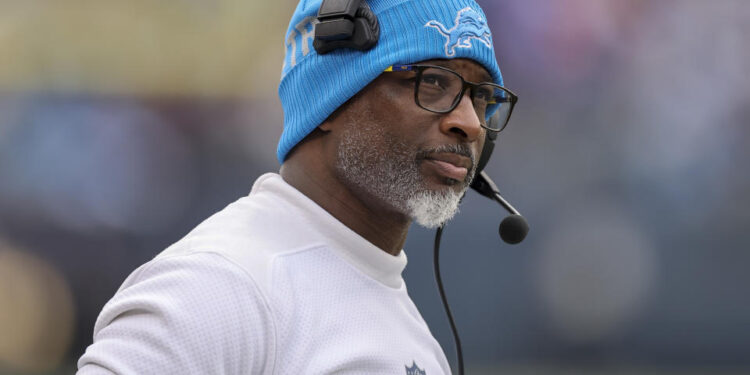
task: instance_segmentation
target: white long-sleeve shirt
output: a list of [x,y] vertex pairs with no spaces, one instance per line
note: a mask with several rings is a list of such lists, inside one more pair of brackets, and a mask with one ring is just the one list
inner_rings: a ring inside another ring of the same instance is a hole
[[435,375],[451,373],[446,358],[409,296],[401,274],[407,263],[405,252],[393,256],[381,250],[347,227],[276,174],[265,174],[256,181],[250,193],[203,222],[184,238],[132,273],[102,311],[94,327],[94,341],[78,362],[79,374],[365,374],[418,374]]

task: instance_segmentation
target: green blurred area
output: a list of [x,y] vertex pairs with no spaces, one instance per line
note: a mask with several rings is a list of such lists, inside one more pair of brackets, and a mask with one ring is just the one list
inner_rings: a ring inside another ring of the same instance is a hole
[[195,1],[168,1],[149,0],[115,1],[64,0],[60,1],[0,1],[0,91],[22,92],[26,91],[69,92],[136,95],[224,97],[250,97],[275,95],[283,57],[283,37],[287,18],[295,4],[291,1],[268,2],[239,0]]

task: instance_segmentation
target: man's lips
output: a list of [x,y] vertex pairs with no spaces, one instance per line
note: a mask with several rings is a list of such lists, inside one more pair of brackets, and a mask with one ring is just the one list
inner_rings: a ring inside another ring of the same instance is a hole
[[445,177],[458,181],[465,181],[469,170],[473,166],[470,158],[454,153],[437,153],[435,154],[426,155],[425,162],[439,174]]

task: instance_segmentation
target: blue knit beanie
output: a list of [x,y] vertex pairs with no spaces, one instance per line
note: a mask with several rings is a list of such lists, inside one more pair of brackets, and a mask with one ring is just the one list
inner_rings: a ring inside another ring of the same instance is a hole
[[410,64],[425,60],[436,59],[469,58],[477,62],[487,69],[495,83],[502,85],[502,77],[496,60],[491,36],[484,13],[474,0],[365,0],[377,16],[380,26],[380,37],[374,48],[364,52],[351,49],[340,49],[320,56],[313,47],[314,24],[322,0],[301,0],[292,16],[285,40],[286,52],[279,89],[279,93],[284,113],[284,127],[277,151],[278,160],[283,163],[290,150],[332,114],[335,110],[376,78],[388,67],[395,64]]

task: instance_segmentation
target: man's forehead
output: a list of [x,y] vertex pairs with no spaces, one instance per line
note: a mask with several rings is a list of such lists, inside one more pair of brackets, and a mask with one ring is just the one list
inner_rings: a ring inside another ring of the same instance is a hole
[[[459,58],[457,59],[437,59],[420,61],[416,64],[425,64],[441,66],[454,70],[465,76],[465,79],[474,80],[478,82],[492,82],[492,78],[488,71],[480,64],[475,61],[468,59]],[[479,77],[472,79],[468,77]]]

